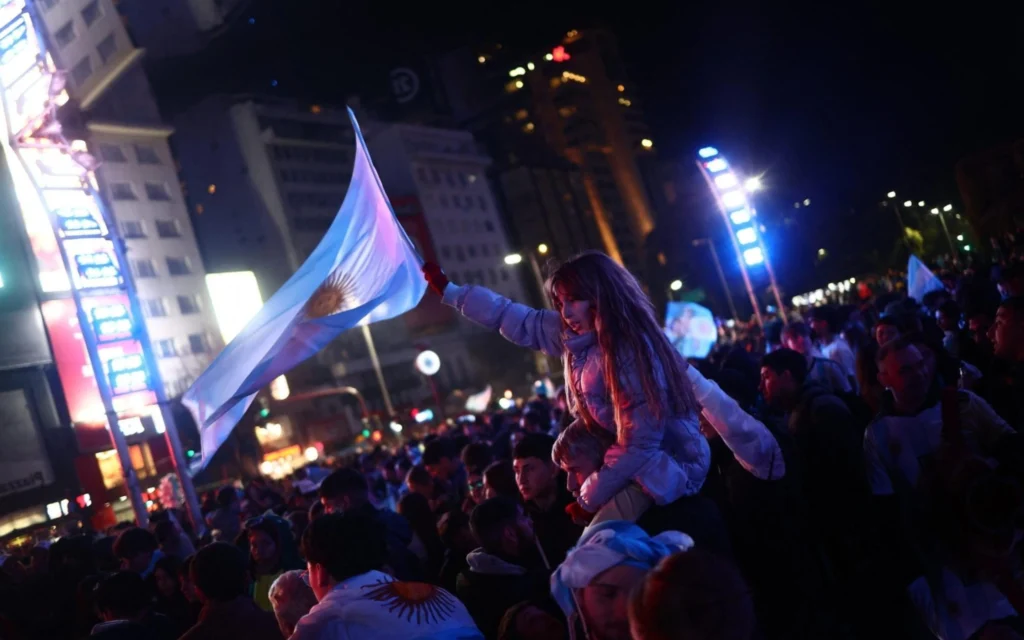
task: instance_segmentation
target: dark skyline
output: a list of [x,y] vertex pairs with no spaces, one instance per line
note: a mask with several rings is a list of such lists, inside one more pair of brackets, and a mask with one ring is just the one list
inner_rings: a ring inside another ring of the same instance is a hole
[[[254,0],[248,13],[222,40],[190,65],[176,63],[177,73],[157,77],[158,90],[173,103],[209,90],[262,91],[311,100],[340,101],[372,82],[391,63],[474,43],[500,41],[542,45],[571,28],[606,25],[619,37],[621,53],[640,96],[661,156],[687,161],[701,144],[714,144],[750,172],[765,172],[765,182],[781,198],[809,198],[860,206],[894,188],[918,198],[955,199],[954,164],[963,155],[1024,135],[1020,106],[1024,87],[1024,28],[1009,16],[877,7],[839,13],[821,8],[704,4],[667,10],[652,4],[629,11],[592,4],[524,2],[484,13],[480,4],[454,3],[391,7],[388,3]],[[194,80],[182,87],[183,72]]]

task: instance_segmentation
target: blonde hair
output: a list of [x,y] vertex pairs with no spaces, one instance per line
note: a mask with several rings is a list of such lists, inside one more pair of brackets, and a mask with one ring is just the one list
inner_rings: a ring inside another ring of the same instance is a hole
[[[688,364],[672,346],[656,319],[653,305],[633,275],[606,255],[599,252],[586,252],[560,265],[549,278],[546,288],[556,308],[561,307],[555,291],[560,287],[577,299],[590,301],[594,315],[594,326],[604,359],[603,366],[611,400],[615,408],[617,424],[621,424],[620,409],[624,405],[622,369],[628,366],[637,370],[648,407],[657,420],[693,415],[697,412],[698,405],[691,385],[685,373]],[[583,416],[590,427],[593,420],[577,398]]]

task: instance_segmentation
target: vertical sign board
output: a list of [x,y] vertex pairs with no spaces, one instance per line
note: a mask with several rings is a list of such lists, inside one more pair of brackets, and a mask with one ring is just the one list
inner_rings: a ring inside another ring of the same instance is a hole
[[[55,110],[69,99],[22,0],[0,0],[0,93],[6,130],[1,141],[38,271],[43,316],[72,420],[77,426],[92,430],[105,428],[106,415],[95,375],[101,375],[111,391],[113,407],[123,419],[148,413],[156,402],[153,374],[148,369],[145,348],[126,284],[126,277],[113,243],[117,242],[104,220],[93,174],[86,168],[88,149],[82,141],[69,142],[62,136]],[[99,362],[91,361],[89,345],[95,346]]]

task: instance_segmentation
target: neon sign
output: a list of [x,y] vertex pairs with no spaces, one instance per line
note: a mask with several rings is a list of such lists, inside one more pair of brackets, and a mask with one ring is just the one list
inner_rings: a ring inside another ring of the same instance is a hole
[[80,288],[109,287],[120,285],[120,270],[113,255],[109,252],[103,251],[99,252],[74,255],[74,261],[77,272],[76,285]]
[[112,356],[103,363],[110,387],[112,395],[120,395],[148,389],[148,373],[146,369],[144,357],[141,353]]
[[566,53],[565,47],[560,45],[555,47],[552,51],[552,60],[559,63],[567,61],[571,59],[571,55],[567,52]]
[[132,336],[133,328],[132,318],[126,305],[118,303],[96,306],[89,309],[88,314],[93,328],[98,340],[102,342],[127,338]]

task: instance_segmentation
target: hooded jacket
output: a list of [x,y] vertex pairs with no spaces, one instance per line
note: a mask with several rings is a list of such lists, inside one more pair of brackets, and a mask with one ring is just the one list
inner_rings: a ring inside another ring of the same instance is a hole
[[467,555],[468,569],[459,574],[456,584],[456,592],[486,638],[495,638],[502,618],[507,610],[519,602],[544,598],[548,598],[548,572],[532,572],[520,565],[478,548]]
[[[615,436],[615,442],[606,453],[603,466],[585,481],[580,491],[579,502],[588,511],[595,512],[634,479],[659,504],[667,504],[684,495],[693,495],[701,489],[710,464],[710,448],[700,432],[696,414],[664,417],[658,420],[649,406],[643,388],[643,376],[631,354],[619,354],[619,371],[622,394],[617,408],[613,402],[604,373],[604,355],[594,332],[575,334],[565,328],[559,314],[549,310],[537,310],[518,303],[480,286],[448,284],[442,302],[458,309],[466,317],[500,334],[515,344],[564,359],[568,403],[574,414],[588,413],[598,425]],[[656,379],[663,382],[665,374],[656,362]]]

